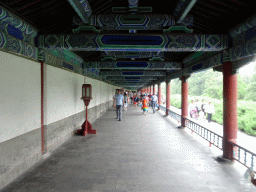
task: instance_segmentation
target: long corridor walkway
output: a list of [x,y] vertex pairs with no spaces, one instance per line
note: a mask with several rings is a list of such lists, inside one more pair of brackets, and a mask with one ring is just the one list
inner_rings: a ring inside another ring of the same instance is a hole
[[81,192],[86,191],[101,192],[105,191],[114,192],[118,191],[123,192],[127,191],[132,192],[219,192],[256,191],[256,187],[245,180],[242,174],[235,169],[232,164],[226,164],[216,161],[211,151],[196,140],[183,130],[178,129],[158,111],[154,115],[150,107],[148,115],[142,115],[142,109],[134,109],[132,105],[127,111],[123,111],[123,116],[122,121],[116,120],[115,112],[113,108],[92,124],[93,128],[97,130],[97,135],[87,135],[86,137],[76,136],[65,143],[51,154],[46,160],[36,167],[32,169],[24,176],[3,190],[5,192],[32,192],[36,191],[49,192],[53,191],[58,192],[63,192],[76,191]]

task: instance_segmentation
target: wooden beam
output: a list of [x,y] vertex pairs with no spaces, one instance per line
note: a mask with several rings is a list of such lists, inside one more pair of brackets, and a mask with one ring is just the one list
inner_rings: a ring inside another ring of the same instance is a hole
[[92,11],[90,6],[87,0],[68,0],[68,1],[74,9],[83,22],[84,23],[88,23],[89,21],[89,16],[91,15]]
[[189,12],[195,4],[198,1],[196,0],[179,0],[174,11],[174,15],[176,18],[176,22],[178,23],[182,23],[184,19],[185,19]]

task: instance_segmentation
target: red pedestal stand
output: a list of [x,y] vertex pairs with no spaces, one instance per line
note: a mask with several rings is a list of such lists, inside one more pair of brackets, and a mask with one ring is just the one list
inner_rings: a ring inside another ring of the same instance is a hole
[[88,120],[88,114],[87,107],[89,104],[90,100],[88,99],[83,98],[85,106],[86,106],[86,119],[84,123],[83,123],[81,127],[83,128],[78,130],[77,130],[76,134],[79,135],[86,136],[88,134],[96,134],[96,130],[92,129],[92,127],[89,121]]

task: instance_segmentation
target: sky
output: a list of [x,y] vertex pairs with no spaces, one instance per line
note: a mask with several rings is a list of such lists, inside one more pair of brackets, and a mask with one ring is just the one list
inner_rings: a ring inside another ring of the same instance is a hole
[[252,62],[248,64],[243,67],[239,68],[239,69],[238,73],[242,76],[248,75],[252,75],[254,72],[254,68],[256,64],[256,62]]

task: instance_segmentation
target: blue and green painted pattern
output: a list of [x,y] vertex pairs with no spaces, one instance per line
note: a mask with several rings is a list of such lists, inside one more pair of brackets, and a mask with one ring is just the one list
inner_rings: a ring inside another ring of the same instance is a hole
[[207,69],[222,65],[223,63],[223,52],[215,54],[213,56],[205,55],[205,58],[201,57],[201,60],[194,60],[194,64],[190,63],[191,65],[186,67],[182,70],[175,72],[172,73],[167,76],[167,79],[173,79],[178,78],[185,75],[189,75],[195,72],[201,71]]
[[25,33],[18,29],[5,22],[1,20],[0,21],[0,29],[5,32],[5,33],[14,37],[31,45],[35,45],[35,41],[34,37],[26,35]]
[[88,23],[89,21],[89,16],[91,15],[92,11],[89,4],[87,0],[68,0],[71,5],[74,9],[83,22],[84,23]]
[[179,0],[174,10],[174,16],[176,19],[177,23],[182,23],[187,16],[189,12],[196,2],[198,0]]
[[132,30],[130,29],[139,30],[162,30],[164,26],[165,27],[171,26],[175,25],[174,19],[169,15],[157,14],[145,14],[141,15],[129,14],[100,14],[96,15],[92,15],[90,19],[90,24],[96,26],[100,27],[101,30]]
[[150,51],[154,52],[159,51],[170,51],[174,52],[195,51],[220,51],[224,49],[228,48],[228,39],[226,35],[202,35],[188,34],[151,35],[112,35],[97,35],[91,34],[87,35],[79,34],[72,34],[68,35],[49,35],[45,36],[43,35],[39,36],[39,48],[67,49],[77,51]]
[[166,72],[160,71],[100,71],[100,75],[105,77],[110,76],[165,76],[166,74]]
[[31,59],[33,59],[37,60],[38,56],[38,48],[34,46],[24,42],[10,35],[6,34],[4,30],[0,29],[0,49],[2,49],[13,53],[27,57]]
[[202,61],[215,55],[217,53],[213,52],[197,52],[193,53],[186,58],[182,61],[185,65],[186,66],[190,66],[198,63]]
[[13,14],[2,7],[0,5],[0,28],[4,30],[6,33],[19,39],[23,41],[32,45],[35,45],[35,38],[38,34],[38,30],[29,24]]
[[211,57],[204,59],[206,60],[201,60],[201,61],[197,63],[192,66],[190,66],[186,68],[183,70],[182,71],[183,75],[191,74],[191,73],[199,71],[210,68],[217,66],[222,65],[223,61],[223,57],[222,53],[218,53],[217,55],[215,52],[215,55]]
[[108,51],[104,52],[101,52],[101,56],[104,57],[122,58],[147,58],[160,57],[164,57],[164,53],[162,52],[136,52],[128,51],[130,52],[114,51]]
[[153,76],[149,76],[145,77],[142,76],[132,77],[116,76],[109,76],[105,79],[113,81],[139,81],[150,80],[150,81],[154,80],[158,80],[158,78]]
[[130,8],[137,7],[138,7],[138,1],[140,0],[128,0],[129,6]]
[[[39,52],[39,57],[40,59],[45,61],[46,60],[50,63],[59,63],[58,66],[58,67],[62,67],[61,63],[63,62],[71,64],[74,67],[70,67],[70,69],[75,67],[82,68],[83,59],[79,57],[73,53],[68,50],[56,50],[52,49],[44,50],[41,49]],[[49,59],[50,57],[51,59]],[[52,61],[50,60],[52,59]],[[60,61],[62,62],[59,62]]]
[[233,45],[237,45],[245,42],[255,37],[256,37],[256,24],[255,26],[245,31],[241,32],[241,33],[236,35],[236,36],[232,38],[232,43]]
[[238,25],[229,31],[231,37],[235,38],[236,37],[246,31],[256,26],[256,14],[253,15],[242,23]]
[[43,60],[46,64],[63,69],[82,75],[94,78],[100,80],[99,71],[98,69],[94,69],[88,68],[83,69],[82,66],[76,64],[70,60],[71,61],[67,61],[65,58],[61,58],[58,54],[58,57],[55,52],[51,50],[45,51],[47,50],[41,50],[40,53],[41,58],[43,58]]
[[[82,74],[82,72],[81,67],[73,65],[72,63],[67,62],[67,61],[62,59],[58,56],[57,56],[50,51],[45,51],[41,50],[40,52],[40,56],[43,57],[44,62],[49,65],[60,68],[67,70],[76,72]],[[79,70],[80,67],[80,72]]]
[[256,37],[253,38],[241,44],[235,46],[230,49],[229,48],[230,56],[230,60],[233,61],[246,58],[248,57],[255,56],[256,54]]
[[84,62],[84,64],[86,68],[103,69],[134,69],[157,70],[180,70],[181,68],[181,63],[176,62],[154,61],[150,62],[150,61],[127,61],[109,62],[103,61],[105,62],[98,62],[92,61],[94,62]]

